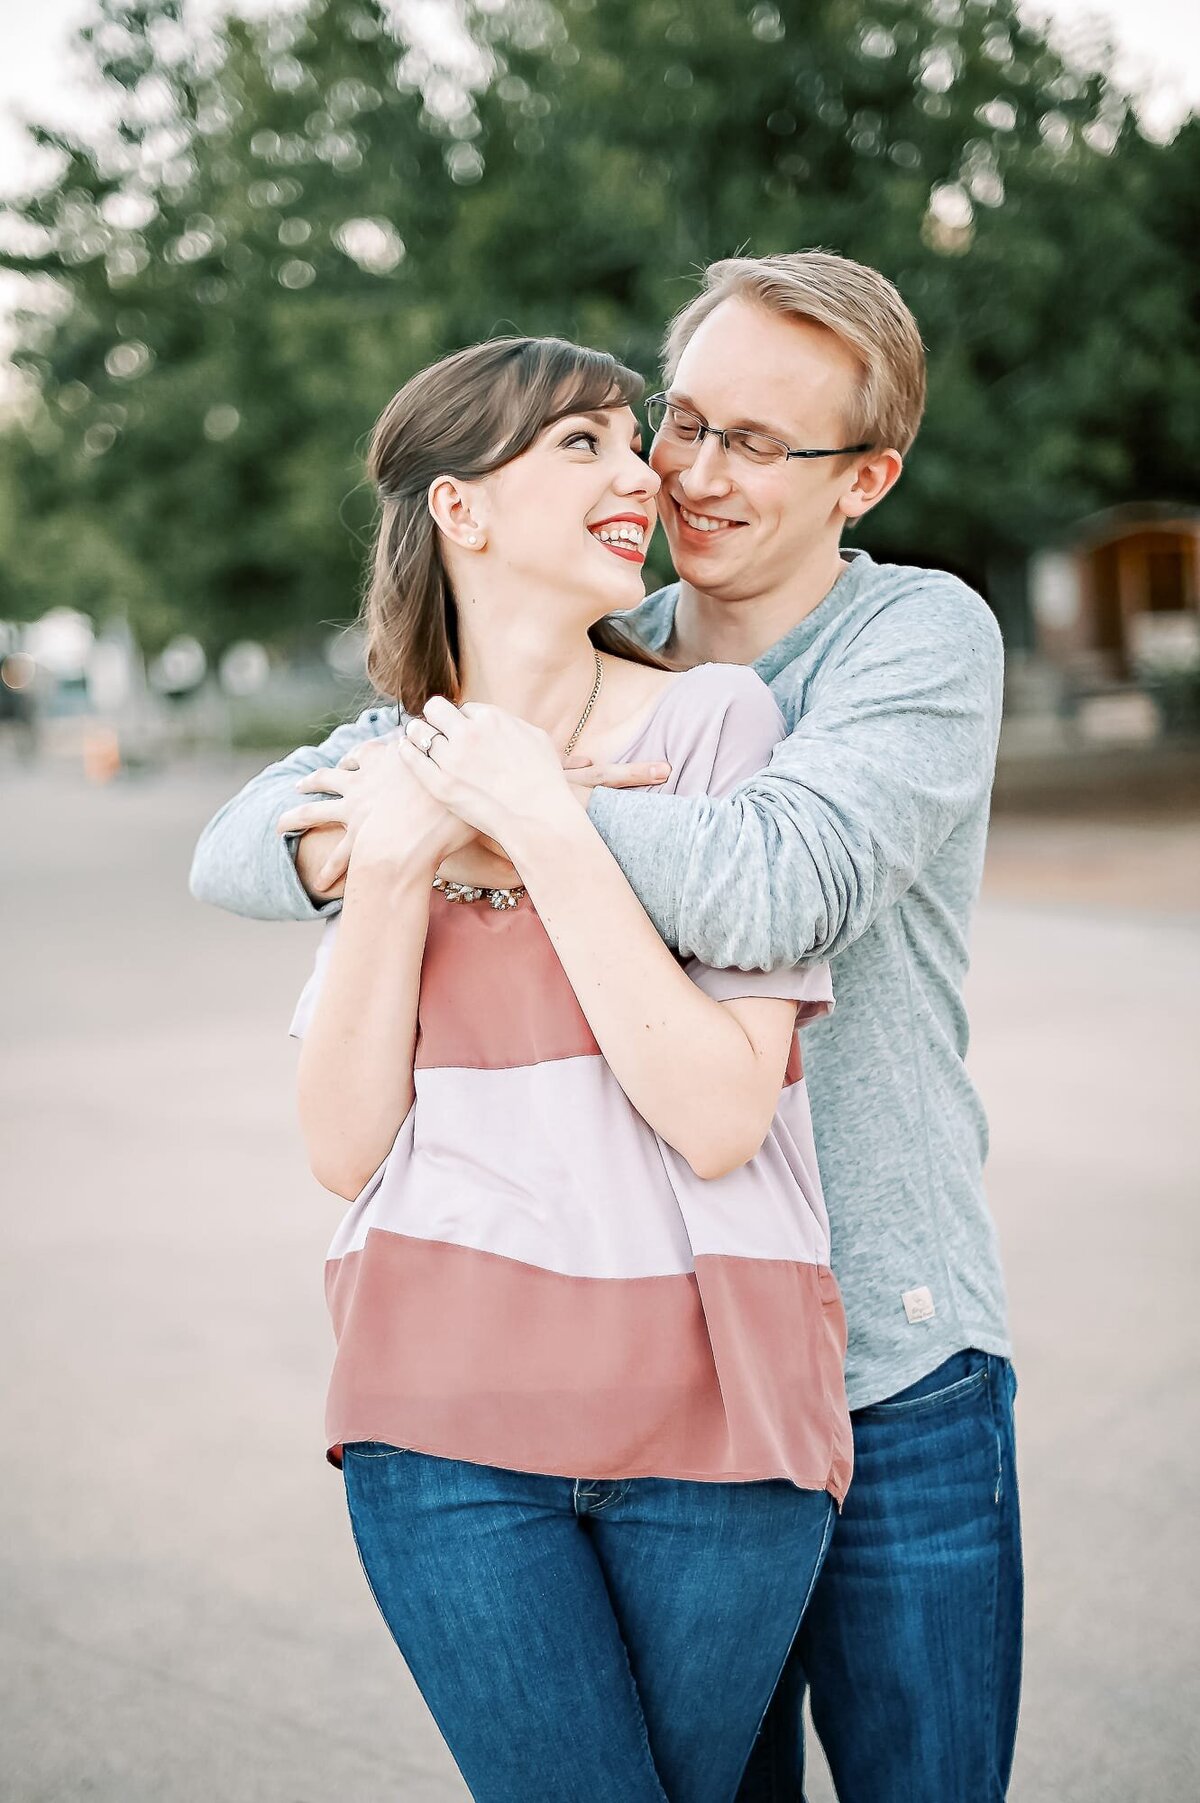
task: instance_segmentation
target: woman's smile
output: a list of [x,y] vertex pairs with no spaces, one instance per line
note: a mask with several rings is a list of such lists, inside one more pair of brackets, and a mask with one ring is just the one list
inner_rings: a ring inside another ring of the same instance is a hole
[[609,551],[627,561],[643,564],[645,560],[644,546],[649,536],[651,522],[646,515],[632,512],[618,514],[588,526],[589,533]]

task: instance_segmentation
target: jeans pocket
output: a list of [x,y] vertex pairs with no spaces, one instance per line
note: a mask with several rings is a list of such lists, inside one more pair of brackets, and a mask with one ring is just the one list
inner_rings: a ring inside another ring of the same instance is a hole
[[974,1397],[987,1386],[990,1374],[990,1360],[987,1354],[979,1354],[978,1368],[957,1377],[939,1388],[911,1396],[904,1395],[872,1404],[854,1412],[854,1420],[890,1420],[944,1408]]

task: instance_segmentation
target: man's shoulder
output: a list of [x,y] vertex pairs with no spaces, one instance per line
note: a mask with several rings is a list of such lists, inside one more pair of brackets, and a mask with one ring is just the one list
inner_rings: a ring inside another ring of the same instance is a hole
[[871,562],[861,575],[853,607],[848,610],[847,623],[853,633],[870,627],[904,636],[933,634],[940,643],[962,639],[987,644],[999,653],[1003,642],[995,615],[979,593],[954,574],[937,568],[914,565]]
[[353,721],[347,722],[343,729],[361,737],[385,736],[396,731],[402,720],[409,718],[396,703],[377,702],[363,710]]

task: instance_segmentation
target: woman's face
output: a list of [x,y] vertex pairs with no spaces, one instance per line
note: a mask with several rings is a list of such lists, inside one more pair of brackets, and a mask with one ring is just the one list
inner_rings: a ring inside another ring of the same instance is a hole
[[528,450],[479,484],[479,509],[487,538],[487,555],[496,568],[534,588],[560,592],[566,588],[583,603],[590,620],[638,605],[645,594],[641,571],[657,515],[655,500],[661,481],[642,458],[640,430],[630,408],[621,406],[566,416],[544,429]]

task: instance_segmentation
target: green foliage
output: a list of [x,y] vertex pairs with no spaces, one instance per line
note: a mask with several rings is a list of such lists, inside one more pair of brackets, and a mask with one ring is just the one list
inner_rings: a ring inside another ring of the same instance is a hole
[[128,613],[150,647],[184,625],[216,649],[245,634],[295,644],[353,613],[372,505],[360,479],[362,442],[382,404],[414,369],[448,348],[499,330],[553,331],[607,346],[653,374],[663,326],[713,256],[825,245],[883,268],[914,306],[930,351],[930,412],[902,485],[860,534],[879,553],[957,568],[977,583],[1081,515],[1118,500],[1196,498],[1200,418],[1193,259],[1200,236],[1200,125],[1188,124],[1167,147],[1147,142],[1105,74],[1075,74],[1006,0],[807,0],[775,5],[716,0],[468,0],[462,16],[475,61],[456,76],[395,37],[377,0],[319,1],[260,26],[233,19],[202,40],[181,29],[181,0],[98,0],[84,40],[118,114],[109,143],[40,134],[59,154],[59,174],[11,215],[23,248],[0,261],[52,281],[59,305],[25,317],[18,356],[30,398],[0,442],[0,615],[32,615],[57,602]]

